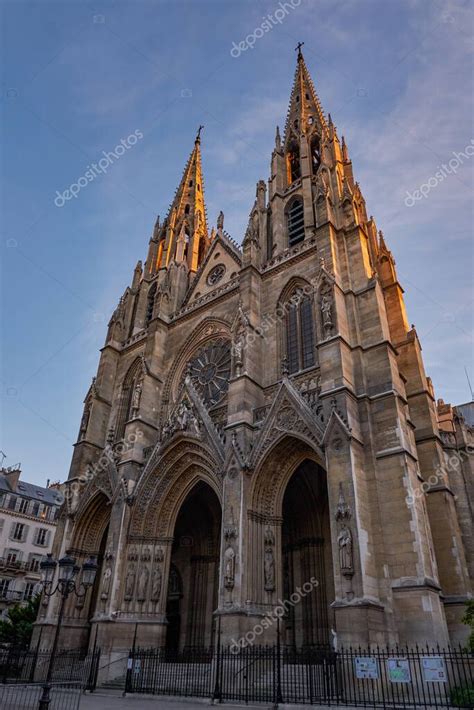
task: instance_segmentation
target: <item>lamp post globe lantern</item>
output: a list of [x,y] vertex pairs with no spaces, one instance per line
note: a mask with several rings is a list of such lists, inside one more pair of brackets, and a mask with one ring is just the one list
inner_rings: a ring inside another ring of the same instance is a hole
[[59,560],[58,564],[59,568],[59,582],[64,583],[68,583],[73,581],[76,575],[79,568],[76,565],[76,559],[67,553],[63,558]]
[[40,568],[42,575],[42,580],[44,587],[50,587],[53,581],[57,563],[53,558],[51,553],[48,553],[46,557],[42,560],[40,564]]
[[[76,563],[76,559],[67,551],[65,555],[57,562],[49,553],[41,563],[43,593],[47,597],[51,597],[59,592],[61,599],[57,623],[50,655],[47,673],[38,707],[41,710],[49,710],[51,699],[51,680],[57,652],[59,636],[66,602],[71,593],[80,598],[85,596],[94,583],[98,568],[96,557],[91,555],[80,568]],[[57,565],[59,569],[57,583],[53,589],[53,582]],[[79,571],[82,571],[80,583],[76,583],[76,578]]]
[[81,582],[85,589],[93,586],[97,574],[98,566],[97,561],[95,556],[90,556],[84,563],[82,566],[82,571]]

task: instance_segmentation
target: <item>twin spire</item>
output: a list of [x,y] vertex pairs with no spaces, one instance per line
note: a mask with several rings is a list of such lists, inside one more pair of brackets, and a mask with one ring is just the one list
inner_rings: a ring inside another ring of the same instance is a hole
[[[160,244],[156,262],[156,269],[167,267],[173,260],[179,263],[186,262],[190,271],[196,271],[209,247],[211,239],[208,230],[203,181],[201,155],[201,131],[204,126],[199,126],[196,136],[193,149],[187,162],[179,185],[163,225],[158,226],[157,238]],[[320,133],[328,126],[301,50],[304,43],[297,44],[297,65],[288,110],[283,141],[284,145],[301,134],[311,132],[316,126]],[[277,138],[280,143],[279,133]]]

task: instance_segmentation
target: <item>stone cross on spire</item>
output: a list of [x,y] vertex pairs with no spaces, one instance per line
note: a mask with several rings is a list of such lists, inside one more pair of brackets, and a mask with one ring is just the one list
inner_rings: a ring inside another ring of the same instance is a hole
[[195,142],[200,142],[200,137],[201,131],[204,127],[204,125],[199,125],[196,137]]
[[304,44],[304,42],[298,42],[297,46],[295,49],[295,51],[298,51],[298,59],[302,58],[302,55],[301,48]]

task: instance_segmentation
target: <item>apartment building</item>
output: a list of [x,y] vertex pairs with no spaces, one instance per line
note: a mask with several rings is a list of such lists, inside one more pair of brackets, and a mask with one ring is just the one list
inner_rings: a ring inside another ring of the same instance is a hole
[[12,603],[29,600],[34,594],[41,577],[40,568],[41,559],[51,550],[55,530],[57,514],[62,500],[60,491],[54,486],[43,487],[21,480],[21,470],[19,465],[0,469],[0,615]]

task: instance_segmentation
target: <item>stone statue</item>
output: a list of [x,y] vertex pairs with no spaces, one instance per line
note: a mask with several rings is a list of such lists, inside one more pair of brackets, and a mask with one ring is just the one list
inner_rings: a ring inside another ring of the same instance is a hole
[[352,550],[353,546],[352,541],[352,535],[348,527],[343,526],[340,531],[337,540],[339,551],[339,561],[342,574],[346,576],[352,576],[353,572],[353,555]]
[[90,417],[91,406],[90,402],[87,402],[86,406],[85,406],[80,426],[80,432],[79,437],[81,441],[85,437]]
[[108,565],[105,570],[103,576],[101,596],[101,600],[107,600],[109,595],[112,575],[112,570],[110,565]]
[[138,414],[140,407],[140,403],[142,392],[142,384],[139,380],[135,385],[132,398],[132,403],[131,412],[133,418]]
[[152,577],[152,583],[151,600],[155,602],[159,602],[161,597],[162,581],[162,573],[161,566],[157,565],[154,569]]
[[332,306],[331,301],[328,295],[324,294],[321,301],[321,309],[323,321],[324,328],[332,328]]
[[227,589],[231,589],[234,587],[235,573],[235,553],[232,547],[228,546],[225,552],[224,559],[224,585]]
[[219,213],[217,220],[217,226],[218,230],[222,230],[224,226],[224,214],[222,210]]
[[144,565],[141,570],[138,581],[137,590],[137,597],[138,601],[144,601],[146,598],[149,579],[149,570],[147,565]]
[[274,591],[275,587],[275,564],[273,550],[270,546],[265,549],[264,560],[264,569],[265,591]]
[[135,566],[132,562],[129,566],[125,582],[125,594],[124,598],[128,601],[132,599],[134,591],[136,573]]
[[243,329],[239,329],[233,342],[232,349],[234,360],[234,372],[237,377],[242,374],[243,359],[243,355],[245,342],[245,333]]
[[183,431],[187,429],[189,421],[190,414],[190,410],[188,404],[183,400],[180,404],[177,411],[176,416],[176,428]]

